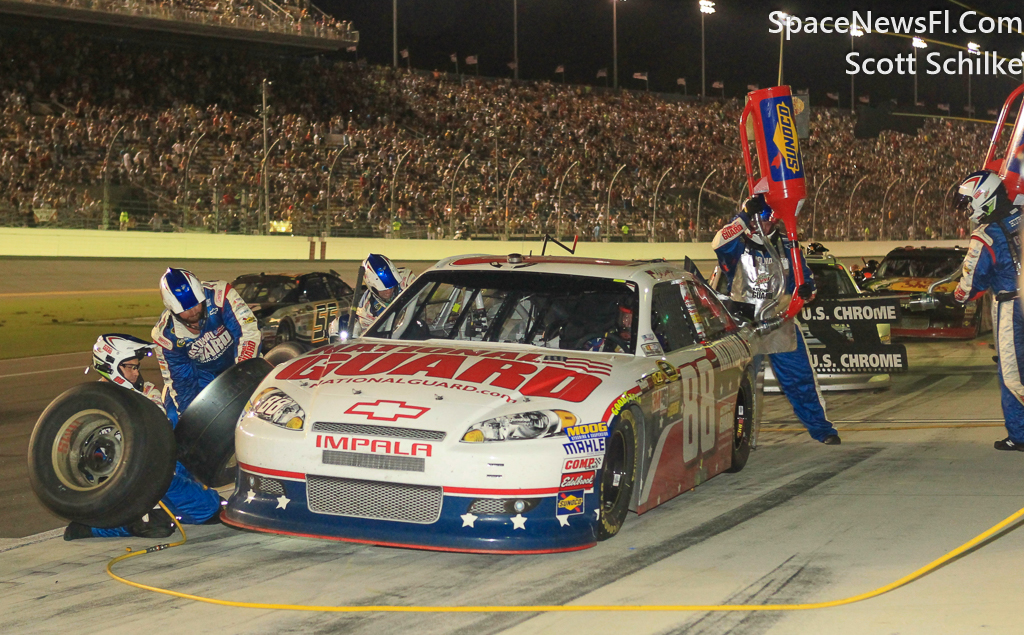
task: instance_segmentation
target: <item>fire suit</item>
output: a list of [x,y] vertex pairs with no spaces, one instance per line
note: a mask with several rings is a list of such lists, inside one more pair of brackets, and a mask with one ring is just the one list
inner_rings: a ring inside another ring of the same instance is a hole
[[[161,500],[167,508],[185,524],[199,524],[208,521],[219,512],[220,498],[216,491],[207,488],[194,479],[181,463],[177,463],[175,472],[168,490]],[[128,537],[133,535],[126,526],[112,528],[90,528],[94,537]],[[151,382],[145,382],[141,393],[159,406],[164,409],[160,393]]]
[[[781,282],[772,272],[772,258],[767,249],[749,238],[745,218],[738,217],[718,231],[712,244],[723,272],[727,277],[730,293],[734,300],[760,306],[775,296]],[[820,442],[839,434],[826,416],[825,403],[810,360],[809,352],[799,327],[794,322],[781,326],[780,331],[791,330],[787,336],[795,340],[795,350],[769,354],[768,358],[782,391],[787,397],[796,415],[808,430],[811,437]],[[793,294],[795,288],[790,252],[790,241],[777,235],[772,241],[773,248],[780,255],[785,275],[785,293]],[[813,274],[801,256],[804,279],[813,293]]]
[[992,313],[996,348],[998,353],[1001,388],[1001,402],[1009,438],[1016,444],[1024,444],[1024,386],[1021,381],[1024,374],[1024,317],[1018,297],[1018,266],[1021,250],[1020,236],[1021,214],[1019,208],[1015,208],[1008,216],[992,223],[980,225],[972,234],[969,249],[962,268],[962,277],[954,293],[954,299],[962,303],[977,299],[989,289],[996,295]]
[[156,354],[165,386],[165,407],[172,424],[177,425],[178,415],[188,407],[203,388],[221,373],[234,364],[258,356],[261,338],[255,316],[234,289],[225,281],[203,282],[205,298],[206,318],[198,334],[194,334],[172,316],[170,311],[165,310],[152,332],[152,338],[157,343]]

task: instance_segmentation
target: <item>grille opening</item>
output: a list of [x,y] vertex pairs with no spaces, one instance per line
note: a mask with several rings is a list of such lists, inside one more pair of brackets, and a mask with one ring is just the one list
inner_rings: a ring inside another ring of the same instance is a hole
[[446,433],[442,431],[362,424],[324,422],[314,422],[312,432],[320,432],[340,434],[348,434],[364,436],[377,436],[395,438],[403,438],[441,441],[446,437]]
[[[472,502],[469,509],[470,513],[485,515],[514,515],[520,513],[527,513],[536,507],[542,499],[536,498],[531,499],[521,498],[516,499],[477,499]],[[515,507],[516,501],[523,502],[523,509],[517,510]]]
[[436,522],[440,514],[444,492],[440,487],[307,475],[307,498],[309,510],[315,513],[425,524]]
[[413,457],[362,453],[328,450],[323,450],[322,460],[324,464],[375,469],[416,472],[425,472],[425,459],[421,457]]
[[244,473],[250,488],[257,492],[275,496],[279,496],[284,494],[284,489],[283,485],[280,481],[248,473]]

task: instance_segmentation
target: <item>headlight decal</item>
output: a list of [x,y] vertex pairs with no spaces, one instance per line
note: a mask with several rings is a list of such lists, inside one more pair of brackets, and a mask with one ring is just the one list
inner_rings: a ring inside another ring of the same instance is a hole
[[462,442],[474,443],[515,440],[546,438],[558,435],[566,428],[574,425],[578,419],[573,414],[562,410],[545,410],[506,415],[486,420],[475,424],[469,428],[462,438]]
[[269,423],[289,430],[301,430],[304,424],[305,414],[303,410],[294,399],[278,388],[271,387],[264,390],[252,401],[252,406],[248,410],[247,414],[251,414]]

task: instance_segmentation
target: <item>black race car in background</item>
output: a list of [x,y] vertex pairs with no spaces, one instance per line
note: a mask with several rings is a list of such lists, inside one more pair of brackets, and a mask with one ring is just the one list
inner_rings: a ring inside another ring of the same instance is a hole
[[[872,278],[867,284],[867,290],[902,296],[900,321],[892,326],[892,337],[972,339],[992,329],[991,314],[992,298],[989,292],[979,299],[962,304],[954,301],[952,295],[959,281],[961,267],[967,252],[965,247],[939,248],[916,248],[908,246],[892,250],[883,260]],[[939,302],[933,302],[928,296],[930,287],[940,280],[932,292]]]
[[328,343],[328,326],[339,313],[347,313],[353,301],[353,289],[333,270],[329,272],[314,272],[302,274],[272,273],[246,274],[234,280],[232,285],[252,310],[257,319],[261,332],[264,352],[282,342],[297,341],[315,346]]

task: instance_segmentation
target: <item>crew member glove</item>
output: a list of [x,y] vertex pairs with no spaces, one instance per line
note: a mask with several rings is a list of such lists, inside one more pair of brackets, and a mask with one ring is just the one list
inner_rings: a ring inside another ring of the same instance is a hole
[[815,296],[815,290],[813,286],[810,282],[805,282],[799,286],[797,290],[797,294],[800,298],[806,302],[811,301]]

